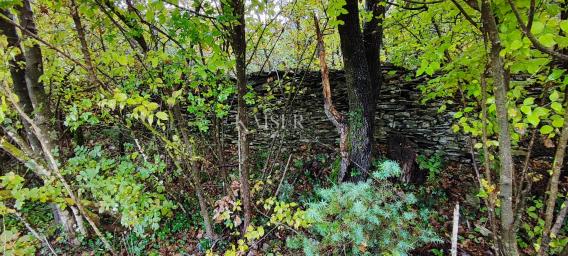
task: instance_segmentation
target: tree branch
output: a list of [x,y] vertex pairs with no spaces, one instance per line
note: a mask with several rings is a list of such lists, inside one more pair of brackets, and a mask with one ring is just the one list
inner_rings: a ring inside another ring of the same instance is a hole
[[558,52],[551,48],[549,48],[545,46],[541,43],[538,40],[530,31],[529,26],[525,25],[522,19],[518,10],[514,4],[512,0],[507,0],[517,20],[517,22],[523,32],[531,42],[536,49],[540,50],[540,51],[548,54],[555,58],[565,61],[568,61],[568,55]]

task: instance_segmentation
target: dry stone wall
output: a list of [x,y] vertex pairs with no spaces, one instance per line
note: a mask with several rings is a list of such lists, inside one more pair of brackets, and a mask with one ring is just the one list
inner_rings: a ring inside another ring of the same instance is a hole
[[[323,99],[319,72],[287,73],[278,72],[250,75],[249,82],[256,91],[258,110],[250,112],[250,129],[252,133],[254,147],[266,147],[284,140],[288,146],[292,143],[314,143],[326,145],[332,148],[336,148],[338,143],[338,135],[333,125],[327,118],[323,110]],[[441,102],[422,104],[420,100],[420,93],[418,86],[424,80],[406,81],[402,78],[409,72],[392,67],[386,67],[383,71],[387,81],[381,90],[380,96],[377,102],[377,108],[375,138],[377,143],[386,144],[388,137],[401,134],[417,144],[417,152],[429,155],[438,151],[443,152],[446,157],[452,160],[463,161],[469,161],[466,139],[451,131],[452,111],[452,106],[448,106],[449,111],[438,113]],[[344,74],[340,71],[332,71],[329,76],[332,87],[333,100],[340,111],[347,112],[347,94]]]

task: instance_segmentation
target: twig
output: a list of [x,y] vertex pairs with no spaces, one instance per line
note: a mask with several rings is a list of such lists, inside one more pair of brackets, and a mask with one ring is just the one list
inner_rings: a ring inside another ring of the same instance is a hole
[[453,225],[452,229],[451,246],[451,255],[453,256],[457,256],[457,252],[458,246],[457,241],[459,226],[459,203],[457,203],[454,209],[453,216]]
[[290,154],[282,176],[278,186],[274,195],[274,197],[277,197],[278,193],[285,178],[286,174],[287,171],[292,158],[293,154]]
[[53,255],[57,255],[57,254],[47,239],[44,235],[40,235],[30,224],[19,212],[15,212],[16,217],[23,223],[30,232],[35,237],[43,243],[50,251]]

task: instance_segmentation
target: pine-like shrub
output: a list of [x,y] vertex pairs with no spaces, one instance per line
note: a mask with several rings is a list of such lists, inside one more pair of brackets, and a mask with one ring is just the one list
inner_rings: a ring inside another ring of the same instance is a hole
[[413,249],[423,244],[441,241],[428,224],[429,212],[425,209],[417,209],[416,204],[416,197],[410,193],[406,193],[390,180],[401,175],[400,166],[394,161],[387,160],[377,163],[377,170],[368,181],[359,183],[344,183],[316,191],[320,201],[308,205],[306,212],[307,218],[312,224],[310,234],[301,235],[288,239],[287,244],[291,249],[302,249],[306,255],[335,255],[339,254],[366,255],[405,255]]

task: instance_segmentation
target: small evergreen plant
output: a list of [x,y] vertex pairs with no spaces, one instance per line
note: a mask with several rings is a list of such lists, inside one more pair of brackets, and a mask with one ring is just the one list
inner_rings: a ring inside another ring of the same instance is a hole
[[306,211],[307,218],[312,223],[310,235],[301,235],[288,239],[287,243],[290,248],[303,250],[306,255],[334,255],[347,253],[354,255],[406,255],[412,250],[424,244],[441,241],[428,224],[429,212],[425,209],[418,209],[416,205],[417,198],[412,194],[404,192],[390,180],[401,175],[400,167],[396,162],[388,160],[378,162],[376,171],[371,174],[372,178],[365,182],[355,183],[342,183],[326,189],[318,190],[319,202],[311,203]]

